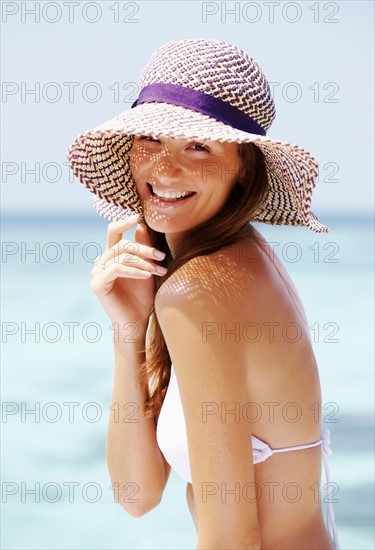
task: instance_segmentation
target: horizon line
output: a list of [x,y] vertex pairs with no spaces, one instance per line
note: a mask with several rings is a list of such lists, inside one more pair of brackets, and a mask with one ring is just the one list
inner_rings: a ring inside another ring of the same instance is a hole
[[[15,221],[26,220],[35,221],[66,221],[68,220],[74,222],[97,222],[99,219],[108,223],[110,221],[95,212],[72,213],[34,212],[0,212],[1,221]],[[374,220],[374,212],[367,211],[365,212],[344,212],[340,213],[334,212],[319,213],[318,216],[314,211],[314,213],[322,223],[328,223],[328,220],[335,221],[367,221]],[[275,225],[257,221],[252,222],[264,225]]]

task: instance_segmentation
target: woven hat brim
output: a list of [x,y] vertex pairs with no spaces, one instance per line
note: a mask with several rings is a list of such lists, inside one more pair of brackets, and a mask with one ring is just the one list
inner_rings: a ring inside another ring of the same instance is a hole
[[318,233],[328,232],[329,228],[321,222],[310,209],[312,196],[318,174],[318,163],[310,153],[298,145],[270,139],[259,139],[253,143],[262,150],[265,161],[270,186],[270,190],[262,204],[261,208],[255,217],[255,221],[277,225],[304,226]]
[[99,214],[109,220],[117,220],[142,210],[130,170],[128,156],[132,143],[132,136],[145,134],[160,137],[228,142],[247,143],[252,142],[262,150],[265,160],[270,186],[270,190],[254,220],[275,225],[294,225],[305,226],[316,232],[328,232],[328,228],[310,211],[311,197],[318,171],[318,164],[311,154],[300,146],[249,133],[236,129],[208,116],[177,105],[153,102],[141,104],[94,128],[78,136],[69,150],[69,160],[75,175],[95,196],[93,206]]
[[118,133],[136,135],[146,134],[156,137],[163,136],[184,139],[191,139],[226,142],[249,142],[259,139],[259,135],[245,132],[232,127],[205,114],[173,104],[153,102],[141,104],[96,127],[91,131]]

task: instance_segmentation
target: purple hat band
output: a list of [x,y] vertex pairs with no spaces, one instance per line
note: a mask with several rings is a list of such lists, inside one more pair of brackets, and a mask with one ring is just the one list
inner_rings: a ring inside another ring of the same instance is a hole
[[182,86],[173,84],[161,83],[153,83],[142,88],[136,101],[132,104],[131,109],[142,103],[153,102],[163,102],[178,105],[196,111],[214,118],[236,129],[253,134],[265,136],[266,132],[257,122],[237,108],[227,102],[200,91]]

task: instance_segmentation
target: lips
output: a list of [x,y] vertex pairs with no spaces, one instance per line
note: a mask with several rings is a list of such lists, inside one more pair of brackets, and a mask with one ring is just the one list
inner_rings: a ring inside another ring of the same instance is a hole
[[[194,192],[185,192],[188,193],[183,196],[178,198],[176,197],[166,197],[160,196],[155,192],[150,184],[148,184],[149,189],[150,193],[150,199],[153,204],[163,205],[172,205],[178,203],[185,203],[197,193]],[[175,194],[179,194],[179,192],[170,192],[171,195]]]

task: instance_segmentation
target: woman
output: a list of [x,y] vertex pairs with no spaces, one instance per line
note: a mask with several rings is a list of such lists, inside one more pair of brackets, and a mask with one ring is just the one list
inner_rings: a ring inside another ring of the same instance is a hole
[[[91,287],[114,324],[115,368],[112,409],[122,412],[110,418],[107,442],[107,463],[119,502],[133,517],[143,515],[160,503],[172,466],[187,483],[187,500],[198,535],[197,548],[283,548],[306,549],[339,548],[331,502],[325,527],[319,491],[322,455],[329,476],[326,454],[330,454],[328,430],[320,431],[321,392],[318,373],[305,313],[296,289],[276,254],[272,254],[265,240],[249,221],[303,226],[320,233],[328,230],[309,209],[317,172],[317,162],[301,147],[266,138],[266,133],[276,114],[267,80],[256,62],[235,46],[211,39],[173,41],[156,50],[142,74],[139,96],[129,111],[79,136],[70,148],[69,158],[76,176],[95,194],[94,205],[98,213],[110,220],[106,250],[93,267]],[[123,239],[121,234],[137,224],[134,243]]]

